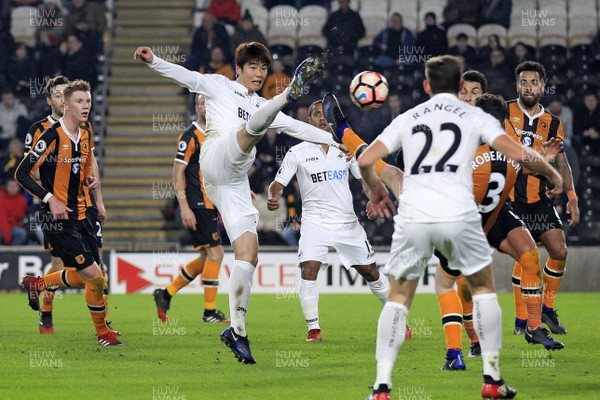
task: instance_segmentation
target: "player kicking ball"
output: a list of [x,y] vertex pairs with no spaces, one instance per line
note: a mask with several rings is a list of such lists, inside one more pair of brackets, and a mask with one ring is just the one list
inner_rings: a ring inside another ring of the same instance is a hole
[[229,298],[231,326],[221,334],[221,340],[241,363],[254,364],[255,360],[251,352],[246,330],[245,316],[248,308],[252,279],[258,260],[258,239],[256,227],[258,220],[258,212],[252,203],[251,194],[247,173],[255,160],[256,144],[262,139],[268,127],[302,140],[331,145],[337,145],[330,134],[308,124],[294,119],[280,112],[287,104],[299,99],[308,88],[308,81],[322,70],[322,62],[309,58],[299,65],[289,86],[280,94],[268,101],[256,94],[264,84],[272,59],[269,50],[261,43],[251,42],[239,45],[235,52],[236,80],[231,80],[221,75],[202,74],[165,61],[154,55],[149,47],[138,47],[133,58],[140,59],[161,75],[172,79],[192,92],[205,94],[206,100],[207,125],[205,138],[200,157],[200,164],[208,197],[220,212],[227,233],[231,241],[235,259],[229,281]]
[[[362,182],[358,165],[354,157],[349,162],[341,150],[330,146],[304,142],[292,147],[287,153],[275,178],[269,187],[268,209],[272,211],[279,209],[279,201],[284,189],[296,174],[302,200],[302,220],[298,254],[298,259],[301,272],[301,280],[299,290],[300,301],[308,328],[307,342],[322,342],[318,308],[319,295],[317,283],[317,276],[322,265],[327,265],[327,255],[330,247],[334,248],[347,269],[354,268],[366,281],[371,290],[384,305],[389,291],[389,279],[378,271],[374,258],[374,252],[361,225],[354,213],[352,195],[348,183],[349,172]],[[331,129],[324,116],[322,100],[311,103],[308,112],[308,123],[329,133]]]

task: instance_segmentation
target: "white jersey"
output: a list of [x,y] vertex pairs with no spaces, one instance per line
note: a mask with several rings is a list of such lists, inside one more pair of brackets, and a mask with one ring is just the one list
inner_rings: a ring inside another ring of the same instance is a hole
[[344,153],[338,149],[330,146],[326,154],[321,145],[304,142],[294,146],[288,151],[274,180],[286,187],[295,174],[296,174],[302,199],[302,222],[309,221],[320,224],[344,224],[358,222],[353,206],[353,200],[348,181],[349,171],[357,179],[361,179],[357,161],[353,158],[347,162]]
[[391,123],[377,138],[392,153],[402,148],[405,170],[403,185],[399,201],[398,215],[402,221],[418,223],[449,222],[461,220],[477,210],[473,195],[472,162],[476,149],[482,140],[491,145],[494,140],[505,133],[497,119],[479,109],[461,101],[454,95],[445,93],[433,96],[430,100],[407,111],[394,119]]
[[[206,97],[206,126],[205,139],[210,140],[225,134],[231,134],[248,121],[255,110],[267,100],[259,96],[255,93],[249,94],[248,90],[241,84],[222,75],[216,74],[204,74],[188,70],[178,65],[167,62],[155,56],[149,66],[157,71],[160,75],[176,80],[181,86],[188,88],[190,92],[201,93]],[[334,143],[331,136],[317,128],[292,118],[280,112],[269,128],[276,129],[278,133],[283,131],[292,136],[299,136],[303,131],[310,130],[312,135],[323,138],[322,143]]]

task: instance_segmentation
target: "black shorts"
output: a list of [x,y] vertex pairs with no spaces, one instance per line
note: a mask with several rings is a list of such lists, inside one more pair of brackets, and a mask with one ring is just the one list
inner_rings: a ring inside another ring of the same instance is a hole
[[543,199],[538,202],[529,204],[512,203],[512,206],[515,212],[525,224],[527,228],[531,233],[533,238],[536,242],[540,242],[540,236],[545,233],[553,229],[560,229],[564,231],[564,226],[553,205],[552,201],[549,199]]
[[192,238],[192,242],[196,250],[208,247],[213,247],[221,245],[222,241],[220,236],[217,219],[217,213],[216,209],[193,209],[196,220],[196,230],[188,229]]
[[96,239],[92,225],[86,218],[82,220],[59,220],[54,222],[54,224],[47,224],[44,231],[44,236],[48,239],[50,254],[57,254],[62,260],[65,267],[71,267],[81,271],[95,262],[99,263],[99,254]]
[[48,239],[46,234],[43,230],[44,247],[45,251],[50,253],[52,257],[59,257],[59,256],[58,252],[55,249],[48,241]]
[[93,228],[94,234],[97,242],[97,246],[100,250],[103,246],[103,229],[102,224],[100,220],[98,211],[97,211],[96,207],[88,207],[86,210],[86,217],[90,222]]
[[494,224],[486,235],[489,244],[498,250],[502,241],[506,239],[510,231],[517,228],[526,226],[515,212],[509,202],[506,202],[501,209]]
[[449,268],[447,259],[437,250],[434,250],[434,255],[439,259],[441,268],[445,272],[450,276],[454,277],[458,277],[462,275],[460,271],[454,270]]

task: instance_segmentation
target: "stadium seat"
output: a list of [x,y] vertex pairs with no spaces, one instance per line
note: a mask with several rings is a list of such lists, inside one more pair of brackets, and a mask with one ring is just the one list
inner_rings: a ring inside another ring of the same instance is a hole
[[[309,27],[315,32],[320,33],[327,20],[328,16],[327,11],[324,7],[316,5],[309,5],[300,9],[299,16],[301,21],[309,21]],[[303,24],[299,27],[302,28]]]
[[261,33],[266,36],[268,31],[268,27],[269,15],[267,9],[261,5],[257,5],[250,8],[242,8],[242,16],[247,9],[252,17],[253,23],[257,26]]
[[[358,11],[359,7],[359,0],[350,0],[350,8],[355,11]],[[330,11],[333,12],[338,10],[339,8],[339,4],[337,0],[332,0],[331,2],[331,6]]]
[[270,9],[268,13],[269,26],[268,28],[270,32],[273,29],[288,30],[288,36],[295,36],[295,33],[300,25],[298,20],[299,16],[299,11],[295,7],[286,5],[278,5]]
[[523,11],[534,10],[538,10],[537,1],[535,0],[512,0],[511,17],[519,15],[517,16],[521,17],[523,15]]
[[298,46],[310,46],[312,45],[324,48],[327,46],[327,42],[326,38],[322,35],[320,30],[316,32],[312,26],[304,27],[306,26],[301,26],[298,32],[297,42]]
[[486,45],[488,41],[489,36],[494,35],[498,35],[501,46],[506,48],[507,42],[507,29],[503,26],[499,24],[486,24],[479,27],[477,33],[477,37],[478,49]]
[[263,7],[263,3],[262,0],[238,0],[239,5],[241,10],[250,9],[251,13],[256,7]]
[[369,1],[362,0],[360,5],[359,13],[362,19],[373,17],[381,17],[384,19],[386,19],[388,12],[388,0],[367,0]]
[[368,45],[372,44],[374,38],[383,30],[387,27],[386,17],[376,16],[363,18],[363,23],[365,27],[365,37],[359,40],[358,47],[368,46]]
[[477,33],[476,28],[469,24],[454,24],[448,28],[447,32],[448,46],[451,47],[456,45],[456,39],[458,34],[463,33],[467,36],[469,45],[475,48],[477,47]]
[[591,43],[592,39],[596,33],[596,28],[592,29],[592,25],[580,25],[578,24],[569,26],[568,35],[568,44],[570,48],[572,48],[579,45],[583,45]]
[[21,6],[13,9],[11,13],[11,28],[10,32],[15,42],[22,42],[26,45],[31,48],[35,47],[36,43],[36,28],[35,24],[31,23],[32,18],[31,16],[38,10],[33,7]]
[[293,29],[286,25],[282,25],[275,20],[271,20],[267,36],[267,40],[270,45],[277,44],[285,44],[293,48],[297,47],[296,46],[296,39],[297,35],[295,26]]
[[513,47],[520,42],[528,46],[533,48],[537,48],[537,35],[535,27],[527,26],[518,25],[510,27],[507,33],[507,43],[509,48]]

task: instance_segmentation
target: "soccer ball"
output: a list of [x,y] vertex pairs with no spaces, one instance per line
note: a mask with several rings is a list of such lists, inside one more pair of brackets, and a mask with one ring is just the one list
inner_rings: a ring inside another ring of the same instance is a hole
[[381,106],[386,99],[388,94],[388,84],[384,76],[379,73],[372,71],[363,71],[355,76],[352,81],[349,88],[350,96],[354,104],[363,109],[372,109]]

